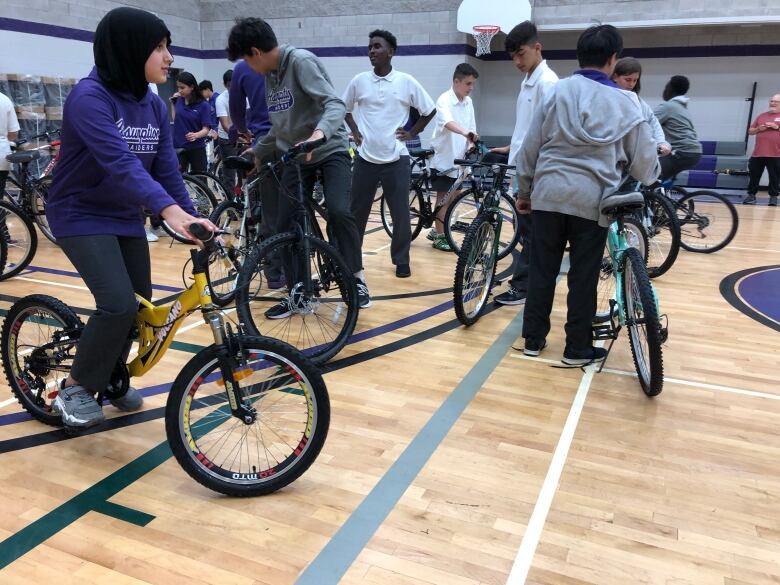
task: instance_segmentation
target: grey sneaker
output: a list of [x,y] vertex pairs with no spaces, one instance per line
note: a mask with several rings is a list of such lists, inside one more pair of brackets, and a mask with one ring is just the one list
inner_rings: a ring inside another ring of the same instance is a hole
[[778,204],[778,196],[770,196],[769,199],[768,206],[777,206]]
[[742,202],[742,204],[747,205],[756,204],[757,199],[755,194],[747,194],[744,198]]
[[69,427],[86,428],[102,423],[105,419],[101,406],[97,402],[91,392],[81,386],[75,385],[61,388],[51,404],[52,410],[61,416],[64,424]]
[[109,401],[113,406],[121,411],[128,412],[138,411],[143,406],[143,397],[138,390],[129,386],[127,392],[122,396],[116,399],[109,399]]

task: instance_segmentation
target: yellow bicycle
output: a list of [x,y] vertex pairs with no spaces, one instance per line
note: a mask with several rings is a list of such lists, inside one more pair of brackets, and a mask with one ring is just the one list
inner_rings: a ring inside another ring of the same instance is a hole
[[[163,358],[184,318],[199,308],[213,335],[214,343],[202,349],[183,368],[171,386],[165,412],[166,435],[175,458],[190,476],[210,489],[232,496],[260,495],[276,491],[298,478],[313,463],[323,446],[329,426],[330,408],[326,386],[317,367],[297,349],[281,341],[234,331],[212,300],[206,274],[209,256],[221,244],[196,223],[190,228],[193,234],[206,241],[204,250],[191,250],[194,284],[169,303],[158,306],[141,297],[133,335],[138,344],[136,357],[128,364],[117,362],[109,388],[95,396],[97,400],[120,397],[128,389],[130,376],[142,376]],[[71,308],[52,296],[36,295],[24,296],[9,309],[0,336],[3,366],[12,391],[24,409],[36,419],[50,425],[62,425],[61,419],[50,407],[59,390],[59,383],[69,372],[84,325]]]

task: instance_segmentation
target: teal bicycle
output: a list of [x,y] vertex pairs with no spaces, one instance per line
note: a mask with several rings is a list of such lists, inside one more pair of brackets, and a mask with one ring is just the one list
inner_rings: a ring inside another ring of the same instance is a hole
[[668,327],[662,324],[658,297],[648,275],[646,266],[647,244],[643,230],[637,228],[633,215],[642,209],[644,202],[643,194],[635,192],[613,196],[602,204],[601,212],[613,219],[608,231],[607,254],[602,262],[601,275],[602,282],[614,283],[614,293],[608,300],[608,310],[597,312],[593,326],[594,340],[609,340],[608,355],[622,328],[627,327],[634,364],[644,393],[649,396],[657,396],[663,390],[663,364],[662,347],[668,336]]

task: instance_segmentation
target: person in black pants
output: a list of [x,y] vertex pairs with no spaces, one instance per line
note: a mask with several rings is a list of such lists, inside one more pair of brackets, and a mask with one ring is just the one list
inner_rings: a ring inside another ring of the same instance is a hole
[[769,206],[777,206],[780,193],[780,94],[774,94],[770,100],[768,111],[761,114],[754,120],[749,129],[748,134],[755,136],[755,143],[754,150],[748,164],[750,179],[746,196],[743,200],[743,204],[755,204],[760,181],[765,168],[768,172],[769,178]]
[[174,128],[173,143],[179,154],[179,161],[183,172],[192,171],[207,171],[206,137],[211,129],[212,121],[211,108],[208,102],[201,96],[196,79],[191,73],[184,71],[177,76],[177,91],[171,98],[174,104]]
[[[144,208],[163,217],[173,229],[194,240],[188,226],[199,222],[212,232],[217,229],[206,219],[197,219],[180,174],[173,145],[167,109],[163,101],[149,90],[149,83],[164,83],[173,59],[169,51],[170,34],[164,22],[149,12],[132,8],[119,8],[109,11],[97,26],[94,42],[95,68],[73,88],[64,105],[61,159],[49,191],[46,214],[59,245],[79,273],[95,299],[96,311],[91,315],[81,335],[69,377],[64,381],[50,405],[67,426],[85,428],[104,421],[101,405],[93,398],[107,390],[117,360],[126,358],[132,341],[128,337],[137,312],[136,293],[150,299],[152,290],[148,244],[144,236]],[[131,387],[124,395],[110,400],[115,407],[125,411],[138,410],[144,399]]]
[[566,343],[562,360],[566,365],[579,366],[604,359],[607,351],[593,346],[591,322],[596,310],[598,276],[605,245],[607,220],[600,215],[601,201],[618,190],[625,176],[631,176],[645,184],[655,182],[659,169],[652,132],[633,96],[627,92],[617,91],[610,78],[622,46],[621,34],[611,24],[590,27],[579,37],[577,52],[581,69],[555,85],[536,109],[517,159],[519,191],[517,206],[519,213],[533,212],[528,294],[524,314],[523,332],[525,355],[538,356],[546,345],[557,278],[567,242],[570,246],[569,293],[567,299]]

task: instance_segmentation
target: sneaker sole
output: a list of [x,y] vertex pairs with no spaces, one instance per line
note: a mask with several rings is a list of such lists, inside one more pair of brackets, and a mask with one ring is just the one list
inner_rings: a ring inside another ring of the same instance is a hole
[[523,349],[523,354],[530,357],[538,357],[540,354],[542,350],[537,350]]
[[294,311],[289,311],[283,314],[271,316],[267,315],[263,315],[267,318],[265,319],[274,320],[278,320],[286,318],[294,314]]
[[64,425],[68,427],[83,429],[91,427],[100,424],[106,420],[104,415],[99,418],[88,420],[79,419],[60,410],[56,405],[57,401],[56,397],[51,406],[52,411],[59,415],[62,419]]
[[507,305],[511,306],[516,305],[520,305],[525,304],[526,300],[527,299],[517,300],[500,300],[496,297],[495,302],[502,305]]
[[575,366],[580,366],[587,365],[593,363],[599,363],[605,359],[605,357],[593,358],[569,358],[563,357],[561,361],[566,365]]
[[368,308],[372,306],[372,302],[370,301],[368,301],[368,302],[364,304],[360,304],[359,307],[360,309],[364,309]]

